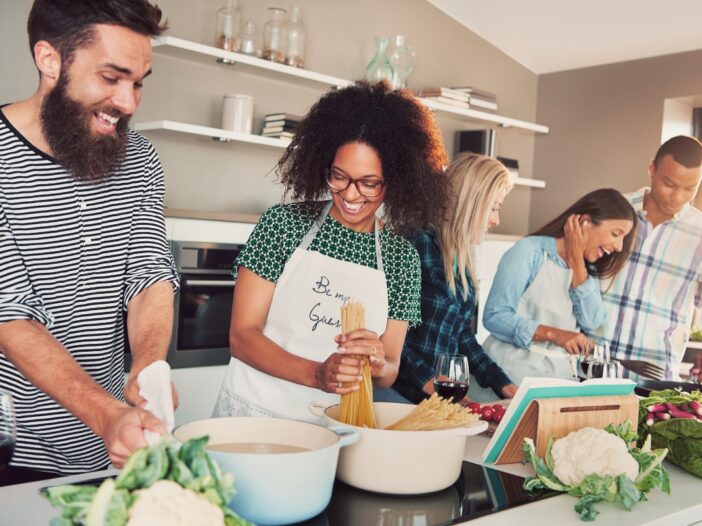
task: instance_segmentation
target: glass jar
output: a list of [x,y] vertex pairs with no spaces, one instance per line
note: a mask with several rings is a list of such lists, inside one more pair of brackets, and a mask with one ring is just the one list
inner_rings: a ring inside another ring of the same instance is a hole
[[290,17],[287,29],[287,37],[286,64],[295,67],[304,68],[306,32],[302,18],[301,7],[295,6],[291,8]]
[[217,11],[217,15],[215,41],[215,47],[229,51],[239,51],[242,25],[242,16],[237,0],[228,0],[227,5]]
[[286,54],[286,12],[284,9],[272,7],[267,9],[267,20],[263,27],[263,51],[262,58],[276,62],[284,63]]
[[376,49],[375,54],[367,66],[365,72],[365,79],[370,82],[376,82],[386,80],[392,83],[393,73],[393,69],[386,54],[389,41],[388,37],[381,36],[375,38]]
[[388,59],[393,69],[393,74],[391,84],[393,89],[405,88],[407,83],[407,78],[413,69],[416,56],[415,50],[406,44],[406,40],[404,36],[400,35],[396,35],[392,39],[391,45],[387,53]]
[[257,37],[255,24],[248,20],[244,25],[241,41],[240,53],[253,56],[258,56],[257,43]]

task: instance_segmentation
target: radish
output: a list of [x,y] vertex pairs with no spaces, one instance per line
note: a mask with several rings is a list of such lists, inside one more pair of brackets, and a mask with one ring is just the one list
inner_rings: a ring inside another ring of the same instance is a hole
[[645,424],[650,427],[654,425],[655,422],[654,413],[649,413],[646,419]]
[[662,404],[653,404],[647,407],[648,412],[652,412],[654,413],[667,411],[666,405]]
[[655,412],[654,415],[655,419],[658,420],[667,420],[671,418],[671,416],[669,413],[665,412]]
[[684,419],[696,418],[696,416],[688,412],[677,409],[671,409],[669,413],[671,417],[676,418],[686,418]]
[[690,401],[689,404],[691,412],[692,412],[700,416],[702,416],[702,404],[696,401]]

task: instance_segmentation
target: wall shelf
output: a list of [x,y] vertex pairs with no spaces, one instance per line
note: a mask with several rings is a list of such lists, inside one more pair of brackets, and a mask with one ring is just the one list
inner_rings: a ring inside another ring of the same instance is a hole
[[136,123],[133,128],[137,131],[166,131],[177,132],[207,137],[224,142],[232,141],[285,149],[289,144],[291,140],[268,137],[252,134],[246,134],[229,131],[221,129],[197,125],[167,120],[161,120],[141,123]]
[[468,108],[462,108],[442,103],[436,101],[419,98],[429,109],[454,116],[459,117],[478,122],[491,124],[506,128],[515,128],[530,132],[541,134],[548,134],[550,129],[546,126],[502,116],[494,113],[486,112]]
[[[162,36],[152,41],[154,52],[168,56],[209,64],[220,62],[241,71],[282,78],[303,85],[325,85],[333,87],[342,87],[350,85],[352,81],[300,68],[293,67],[234,52],[227,51],[211,46],[171,36]],[[549,127],[488,112],[467,108],[460,108],[434,101],[419,98],[429,109],[452,117],[505,128],[513,128],[539,134],[549,134]]]
[[234,67],[238,70],[273,76],[281,76],[289,79],[293,78],[302,84],[306,83],[314,85],[322,84],[334,87],[343,87],[349,85],[351,81],[301,68],[297,68],[247,55],[228,51],[211,46],[171,36],[162,36],[151,41],[154,52],[168,56],[190,60],[208,64],[213,64],[217,62],[225,66]]
[[526,178],[516,177],[512,179],[514,185],[518,186],[522,186],[534,188],[541,188],[541,189],[546,187],[546,182],[542,180]]
[[[134,124],[134,130],[142,132],[149,131],[165,131],[176,132],[207,137],[225,142],[232,141],[284,149],[289,145],[290,140],[286,139],[280,139],[251,134],[245,134],[209,127],[191,124],[168,120],[162,120],[139,123]],[[537,188],[545,188],[546,182],[539,180],[519,177],[515,177],[512,182],[517,186],[521,186]]]

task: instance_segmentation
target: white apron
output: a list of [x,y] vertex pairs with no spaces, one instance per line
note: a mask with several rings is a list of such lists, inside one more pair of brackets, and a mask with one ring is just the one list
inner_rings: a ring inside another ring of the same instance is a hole
[[[358,264],[339,260],[308,249],[321,227],[332,206],[331,200],[324,208],[286,264],[277,282],[263,331],[264,335],[292,354],[312,360],[322,362],[336,351],[335,335],[341,334],[340,308],[345,300],[352,298],[361,302],[365,307],[366,328],[381,335],[385,332],[388,318],[388,297],[379,238],[379,230],[377,220],[375,226],[375,245],[378,270]],[[339,395],[297,384],[264,373],[232,357],[213,414],[217,416],[272,416],[320,423],[320,419],[310,414],[308,407],[311,402],[320,401],[335,404],[339,403]]]
[[[559,267],[545,255],[545,259],[535,278],[519,300],[516,313],[522,318],[535,320],[540,324],[574,332],[578,330],[572,302],[569,293],[572,277],[572,270]],[[571,379],[577,379],[575,373],[577,365],[575,357],[569,354],[562,348],[550,342],[533,342],[528,349],[517,347],[510,343],[504,342],[491,335],[485,341],[482,346],[488,356],[501,367],[517,387],[526,376]],[[480,402],[491,401],[499,398],[492,389],[480,387],[475,378],[471,377],[468,396],[473,400]]]

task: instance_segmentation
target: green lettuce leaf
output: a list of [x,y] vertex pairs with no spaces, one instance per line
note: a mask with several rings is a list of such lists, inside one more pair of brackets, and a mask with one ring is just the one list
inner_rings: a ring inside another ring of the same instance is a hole
[[657,422],[650,429],[653,447],[669,449],[667,459],[696,476],[702,477],[702,422],[695,419],[671,419],[666,421]]
[[[528,485],[531,490],[543,487],[556,491],[566,492],[569,489],[567,485],[563,484],[544,461],[536,453],[535,446],[532,439],[525,438],[522,449],[525,453],[525,458],[533,465],[539,484],[532,482],[530,483],[531,478],[525,479],[525,490]],[[552,441],[550,438],[547,448],[550,452]]]

